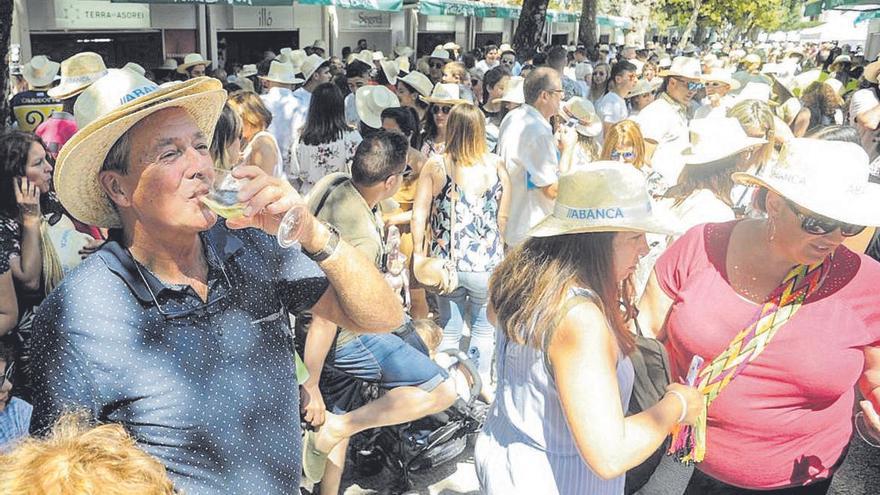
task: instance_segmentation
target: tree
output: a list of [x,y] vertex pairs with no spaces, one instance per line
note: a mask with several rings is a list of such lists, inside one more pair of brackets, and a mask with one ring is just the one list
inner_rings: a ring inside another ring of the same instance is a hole
[[533,49],[541,45],[542,35],[544,28],[549,0],[523,0],[519,21],[513,39],[513,46],[519,56],[523,56],[528,49]]
[[8,58],[9,54],[11,29],[13,9],[13,0],[0,0],[0,52],[5,60],[2,71],[0,69],[0,123],[5,123],[9,114],[8,100],[9,82]]
[[597,24],[597,0],[583,0],[578,32],[578,44],[591,48],[595,46],[598,41]]
[[682,49],[686,46],[689,40],[691,32],[695,27],[700,14],[700,10],[703,3],[703,0],[693,0],[693,9],[687,24],[683,31],[679,41],[678,47]]

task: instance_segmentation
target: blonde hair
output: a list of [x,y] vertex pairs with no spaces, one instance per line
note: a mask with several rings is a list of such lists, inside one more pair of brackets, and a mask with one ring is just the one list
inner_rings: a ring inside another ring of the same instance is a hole
[[229,95],[228,103],[233,110],[240,116],[243,121],[248,123],[253,126],[264,130],[268,128],[272,121],[272,114],[266,107],[259,96],[252,92],[248,91],[238,91]]
[[454,165],[468,166],[479,162],[488,152],[485,136],[485,117],[481,110],[473,104],[467,103],[461,103],[454,106],[449,115],[446,128],[446,153]]
[[456,79],[455,83],[460,84],[464,84],[469,81],[469,74],[465,65],[460,62],[450,62],[445,65],[442,71],[444,75],[447,75]]
[[175,493],[164,466],[157,460],[136,447],[135,442],[120,424],[109,424],[91,427],[86,413],[68,413],[59,419],[46,439],[27,438],[11,452],[0,457],[0,493],[11,495],[49,494],[58,495],[81,495],[85,494],[104,495],[170,495]]
[[429,351],[433,352],[437,350],[442,340],[443,332],[441,327],[431,319],[420,319],[412,321],[413,328],[429,350]]
[[633,120],[623,120],[612,126],[605,138],[601,156],[601,160],[611,160],[611,153],[619,146],[628,144],[632,145],[635,156],[634,160],[632,164],[636,169],[640,170],[645,166],[646,160],[645,145],[643,137],[639,127]]
[[736,118],[746,133],[751,137],[761,137],[767,140],[767,144],[763,145],[761,150],[758,154],[760,164],[766,164],[771,158],[774,147],[776,132],[775,127],[776,123],[773,113],[768,104],[759,100],[746,100],[736,104],[727,111],[727,117]]

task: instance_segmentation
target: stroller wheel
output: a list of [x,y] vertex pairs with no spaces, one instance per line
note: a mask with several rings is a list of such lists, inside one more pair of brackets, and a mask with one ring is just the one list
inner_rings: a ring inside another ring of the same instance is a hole
[[353,460],[356,472],[359,476],[370,477],[379,473],[383,470],[385,463],[385,455],[378,449],[368,449],[360,449],[354,452]]

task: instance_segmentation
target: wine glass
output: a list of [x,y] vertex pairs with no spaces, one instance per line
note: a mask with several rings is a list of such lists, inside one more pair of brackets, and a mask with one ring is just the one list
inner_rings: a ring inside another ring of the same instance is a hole
[[855,429],[861,439],[869,445],[876,448],[880,448],[880,436],[871,428],[866,419],[863,411],[858,411],[855,416]]
[[245,205],[238,200],[238,193],[242,186],[247,182],[246,179],[238,179],[232,176],[232,169],[228,169],[214,168],[214,180],[208,194],[199,198],[206,206],[217,214],[227,219],[234,219],[244,216],[244,209]]

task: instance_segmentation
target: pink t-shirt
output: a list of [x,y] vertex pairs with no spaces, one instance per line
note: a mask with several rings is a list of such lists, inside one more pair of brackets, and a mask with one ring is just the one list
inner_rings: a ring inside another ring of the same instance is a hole
[[[707,456],[698,469],[726,483],[750,489],[765,489],[798,486],[826,478],[834,472],[851,436],[854,387],[864,367],[863,346],[880,345],[880,295],[876,289],[880,276],[880,264],[863,255],[855,254],[842,246],[837,249],[831,270],[824,284],[777,333],[762,353],[720,393],[708,410]],[[740,297],[727,282],[725,263],[729,239],[736,222],[695,226],[666,250],[654,267],[660,286],[673,301],[667,322],[668,348],[674,376],[685,376],[691,359],[696,353],[709,362],[725,349],[736,334],[751,322],[759,306]]]
[[38,126],[35,132],[45,143],[52,157],[56,159],[64,144],[77,132],[77,126],[76,122],[71,114],[63,112],[54,112],[50,118]]

